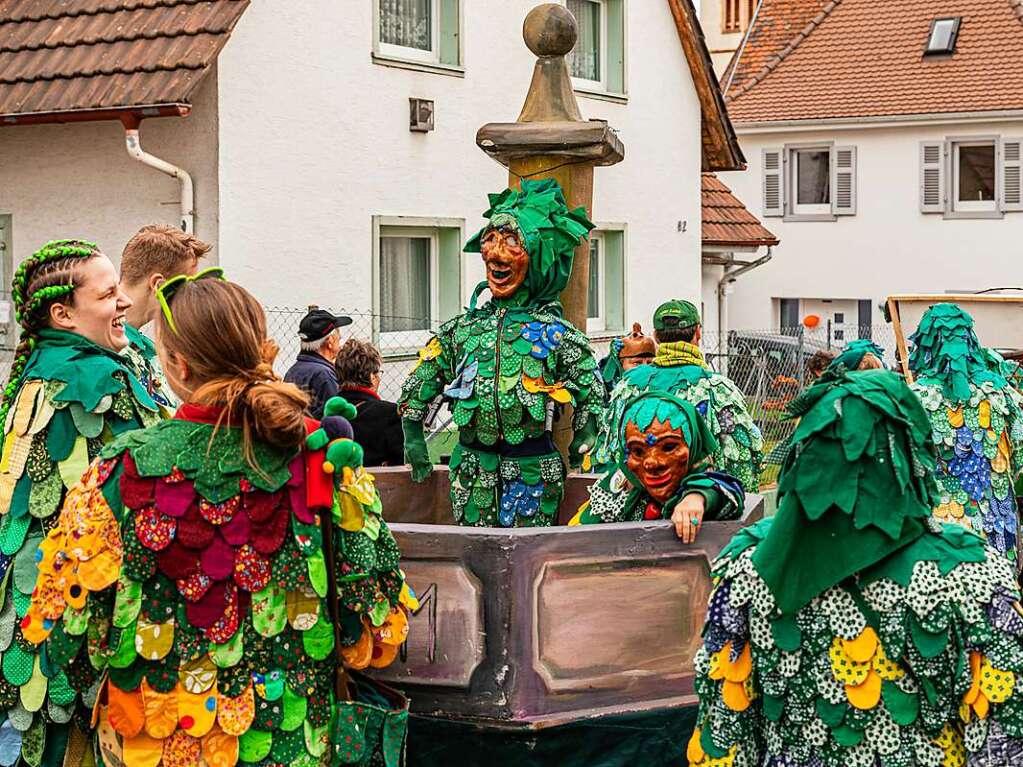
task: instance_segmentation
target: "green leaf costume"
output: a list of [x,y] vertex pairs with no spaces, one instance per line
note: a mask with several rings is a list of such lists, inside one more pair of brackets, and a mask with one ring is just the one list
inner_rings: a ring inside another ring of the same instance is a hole
[[172,411],[180,404],[168,385],[160,369],[156,347],[151,339],[133,326],[125,324],[125,333],[129,341],[129,346],[122,352],[135,376],[155,401],[162,407]]
[[902,379],[887,370],[842,373],[811,388],[791,406],[801,418],[779,483],[779,513],[737,534],[712,566],[715,584],[695,665],[700,708],[687,759],[695,767],[940,767],[967,764],[988,767],[1021,763],[1023,756],[1023,689],[1015,685],[1023,669],[1023,619],[1011,564],[965,528],[940,523],[929,515],[937,490],[933,477],[935,458],[927,415]]
[[665,391],[691,403],[706,420],[718,446],[712,452],[713,467],[737,478],[748,493],[758,490],[764,447],[761,433],[749,413],[742,393],[730,379],[708,368],[698,347],[688,342],[660,343],[653,363],[637,367],[627,372],[612,391],[602,424],[594,457],[596,464],[603,467],[614,466],[624,459],[624,451],[619,428],[625,403],[639,394],[649,391]]
[[[41,545],[38,580],[23,627],[27,641],[41,644],[45,669],[67,669],[60,688],[69,706],[78,694],[87,710],[99,699],[97,746],[106,763],[147,764],[182,765],[330,764],[330,739],[335,711],[336,635],[347,665],[361,667],[394,657],[407,632],[407,616],[400,604],[409,604],[394,539],[380,515],[380,501],[369,474],[346,467],[340,484],[323,471],[323,454],[253,444],[255,469],[243,455],[242,427],[222,423],[222,408],[189,404],[172,420],[124,436],[105,448],[84,479],[69,495],[59,522]],[[361,752],[401,753],[403,742],[388,742],[389,733],[353,725],[349,729],[350,757]],[[334,519],[335,572],[327,572],[320,521],[328,515]],[[339,603],[338,634],[327,610],[328,578],[337,582]]]
[[[7,411],[3,452],[0,461],[0,572],[3,578],[0,590],[0,707],[5,721],[0,726],[14,729],[10,736],[20,741],[22,759],[33,767],[53,759],[61,760],[68,735],[68,724],[74,712],[75,695],[63,665],[47,655],[40,655],[24,637],[21,623],[28,610],[35,581],[37,549],[46,534],[55,526],[63,501],[104,445],[116,436],[161,421],[162,411],[133,373],[124,356],[72,333],[44,328],[35,335],[35,346],[22,372],[20,386]],[[88,616],[82,615],[78,625],[86,631]]]
[[981,347],[973,329],[973,319],[956,304],[936,304],[927,310],[916,333],[910,339],[914,346],[908,363],[916,378],[912,386],[930,418],[934,443],[937,447],[940,495],[934,507],[935,516],[945,521],[955,522],[984,535],[991,546],[1008,556],[1020,568],[1019,512],[1013,485],[1023,466],[1023,397],[992,365],[992,357]]
[[450,461],[452,511],[458,523],[473,526],[532,526],[553,524],[562,495],[566,468],[550,437],[550,420],[557,405],[574,404],[573,424],[578,438],[581,431],[593,431],[602,408],[602,386],[587,336],[563,319],[559,296],[569,280],[576,245],[592,227],[583,209],[569,210],[557,181],[522,181],[522,191],[509,189],[490,198],[491,208],[483,215],[491,221],[465,245],[466,252],[479,252],[482,237],[494,226],[512,226],[518,231],[530,257],[523,286],[509,299],[493,299],[478,308],[475,302],[487,283],[479,284],[467,311],[445,323],[419,354],[420,362],[405,381],[398,406],[406,427],[406,451],[415,466],[417,460],[409,434],[418,431],[432,401],[443,395],[451,404],[460,439]]
[[624,460],[600,479],[590,490],[590,498],[571,521],[570,525],[640,521],[670,518],[675,506],[687,495],[694,493],[702,495],[705,501],[704,521],[736,519],[742,514],[745,497],[742,486],[735,478],[723,473],[703,470],[709,456],[718,446],[702,417],[690,403],[663,392],[648,392],[633,399],[625,407],[620,429],[623,444],[627,427],[631,422],[644,432],[655,420],[680,431],[689,449],[689,471],[675,494],[662,505],[652,498]]

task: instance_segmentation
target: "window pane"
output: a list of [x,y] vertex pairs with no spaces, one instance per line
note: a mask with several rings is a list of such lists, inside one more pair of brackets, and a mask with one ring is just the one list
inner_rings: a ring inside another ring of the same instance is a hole
[[595,239],[591,239],[589,245],[589,270],[588,293],[588,318],[597,318],[601,316],[600,274],[599,240]]
[[430,259],[431,239],[424,237],[382,237],[380,244],[380,332],[428,330],[430,326],[430,302],[431,288]]
[[800,150],[795,153],[797,164],[797,205],[830,204],[830,190],[829,149],[816,149],[814,150]]
[[948,51],[951,37],[955,27],[955,19],[943,19],[935,22],[929,42],[928,47],[928,51]]
[[428,51],[432,50],[432,0],[379,0],[380,41],[383,43]]
[[596,81],[601,81],[600,43],[601,37],[601,4],[593,0],[568,0],[567,6],[576,18],[578,25],[578,39],[575,47],[568,57],[571,75],[578,78]]
[[984,201],[993,201],[995,197],[995,149],[994,144],[979,146],[960,146],[958,151],[959,157],[959,179],[958,200],[963,202]]

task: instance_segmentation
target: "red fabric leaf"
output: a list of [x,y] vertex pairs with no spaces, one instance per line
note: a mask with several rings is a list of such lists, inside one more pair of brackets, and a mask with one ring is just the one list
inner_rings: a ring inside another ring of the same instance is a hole
[[157,558],[158,567],[162,573],[173,580],[185,579],[199,571],[200,558],[198,552],[184,546],[179,539],[175,539],[167,548],[160,552]]
[[148,506],[136,511],[135,526],[136,534],[142,544],[153,551],[161,551],[167,547],[175,537],[176,521],[164,514],[154,506]]
[[248,542],[251,530],[250,518],[244,509],[239,509],[235,514],[231,520],[220,527],[219,531],[225,541],[230,545],[234,547],[240,546]]
[[236,551],[234,581],[244,590],[250,592],[260,591],[268,585],[271,577],[271,564],[269,560],[250,546],[246,545]]
[[212,586],[214,582],[209,576],[197,569],[188,578],[176,580],[176,584],[178,589],[188,602],[197,602],[207,593]]
[[230,521],[239,507],[239,497],[235,496],[223,502],[216,504],[211,503],[205,499],[200,499],[199,504],[199,510],[202,517],[212,524],[218,526]]
[[126,452],[123,459],[124,469],[120,480],[122,501],[127,508],[138,509],[150,505],[154,502],[156,478],[143,478],[138,475],[136,464],[130,454]]
[[260,491],[255,491],[244,496],[244,507],[253,523],[262,523],[269,519],[281,504],[283,494],[279,492],[271,493]]
[[229,590],[233,591],[235,600],[237,602],[237,589],[231,581],[221,581],[213,584],[197,602],[186,602],[186,616],[190,624],[203,629],[208,629],[215,625],[222,617],[228,604]]
[[289,526],[290,516],[289,510],[282,508],[276,511],[264,524],[257,524],[253,521],[250,537],[251,544],[259,553],[268,554],[276,552],[282,545]]
[[200,516],[198,504],[191,504],[178,522],[177,533],[177,539],[186,546],[193,549],[205,549],[212,540],[215,529],[211,524]]
[[200,558],[202,569],[210,578],[219,581],[229,577],[235,569],[235,550],[222,539],[220,535],[215,535],[211,543],[201,554]]
[[180,518],[191,504],[197,499],[192,482],[181,482],[169,483],[165,481],[161,481],[156,484],[155,492],[156,506],[165,514],[171,517]]
[[249,594],[245,592],[240,593],[233,583],[228,582],[226,605],[222,616],[210,627],[205,632],[208,639],[219,644],[225,643],[233,637],[238,630],[243,616],[247,616],[249,612],[250,601]]

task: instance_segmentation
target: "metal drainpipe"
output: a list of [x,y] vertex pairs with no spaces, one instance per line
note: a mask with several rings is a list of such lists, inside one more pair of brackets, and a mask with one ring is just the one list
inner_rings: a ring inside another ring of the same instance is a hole
[[120,120],[124,126],[126,148],[129,155],[134,159],[165,174],[178,179],[180,188],[180,217],[179,224],[182,230],[187,233],[194,233],[194,189],[191,177],[185,170],[146,152],[141,148],[139,129],[140,121],[135,115],[123,115]]
[[[717,289],[718,301],[718,337],[719,369],[722,374],[727,376],[728,368],[728,346],[727,341],[728,325],[727,312],[728,308],[727,295],[728,283],[733,282],[740,276],[769,262],[772,257],[772,247],[768,246],[766,254],[759,259],[730,271],[726,268],[718,283]],[[724,350],[722,353],[722,344],[724,344]]]

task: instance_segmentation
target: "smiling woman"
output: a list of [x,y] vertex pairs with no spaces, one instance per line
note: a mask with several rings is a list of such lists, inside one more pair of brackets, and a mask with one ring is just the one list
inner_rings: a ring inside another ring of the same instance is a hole
[[[0,653],[1,687],[11,693],[0,699],[0,732],[18,734],[5,743],[31,763],[38,763],[44,750],[56,760],[77,742],[69,722],[78,702],[64,670],[49,664],[46,676],[40,672],[40,660],[28,648],[20,628],[34,586],[35,554],[70,488],[76,485],[105,442],[117,435],[161,420],[162,412],[133,374],[121,352],[128,345],[123,323],[131,301],[120,291],[113,263],[93,244],[78,240],[52,241],[21,264],[13,280],[12,293],[22,338],[0,410],[5,432],[0,474],[0,636],[15,636]],[[20,718],[12,713],[17,700],[29,700],[30,707],[17,706]],[[18,728],[12,729],[11,718],[18,718]]]

